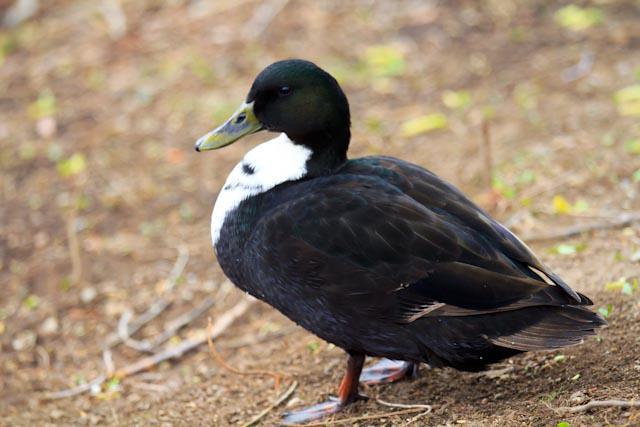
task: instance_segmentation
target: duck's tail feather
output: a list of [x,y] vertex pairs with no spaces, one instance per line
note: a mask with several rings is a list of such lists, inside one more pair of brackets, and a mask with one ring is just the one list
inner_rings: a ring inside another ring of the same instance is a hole
[[483,369],[490,364],[524,351],[556,349],[579,344],[587,337],[596,334],[596,329],[606,324],[601,316],[581,306],[534,306],[511,311],[460,317],[444,317],[439,319],[436,324],[431,323],[431,328],[438,329],[437,335],[447,338],[424,343],[446,364],[462,370],[476,371]]
[[[540,320],[520,330],[509,333],[488,337],[490,343],[503,347],[523,351],[554,349],[580,344],[586,336],[595,335],[597,328],[607,323],[600,315],[582,307],[569,306],[567,307],[547,307]],[[515,315],[521,314],[514,311]]]

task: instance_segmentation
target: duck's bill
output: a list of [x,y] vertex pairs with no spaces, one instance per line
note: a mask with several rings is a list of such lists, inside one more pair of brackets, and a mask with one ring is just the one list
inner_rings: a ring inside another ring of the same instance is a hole
[[196,151],[206,151],[221,148],[231,144],[243,137],[263,129],[262,125],[256,117],[253,110],[253,102],[249,103],[243,103],[240,107],[225,123],[201,137],[197,141],[195,145]]

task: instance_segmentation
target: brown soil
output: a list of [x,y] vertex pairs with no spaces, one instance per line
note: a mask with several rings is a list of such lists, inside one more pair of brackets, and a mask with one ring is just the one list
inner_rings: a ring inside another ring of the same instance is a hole
[[[180,245],[187,246],[190,256],[183,274],[166,298],[173,304],[135,338],[153,337],[173,318],[194,308],[207,295],[216,300],[208,315],[215,319],[242,297],[226,283],[210,250],[209,217],[213,199],[231,168],[249,148],[268,136],[261,133],[220,152],[197,154],[191,149],[194,139],[220,121],[241,101],[257,71],[277,58],[304,57],[315,61],[340,77],[352,105],[353,139],[351,156],[386,153],[426,166],[460,187],[521,235],[534,236],[640,209],[640,154],[633,140],[640,137],[640,119],[618,113],[613,93],[640,80],[640,7],[635,1],[595,2],[604,15],[601,23],[581,32],[562,28],[553,18],[561,3],[540,1],[432,2],[289,1],[268,21],[261,19],[280,2],[236,1],[122,1],[128,29],[122,38],[110,38],[106,21],[93,2],[53,1],[43,2],[37,15],[14,29],[0,29],[0,156],[2,187],[0,238],[0,425],[241,425],[268,406],[294,378],[300,383],[289,403],[296,406],[318,402],[335,392],[345,362],[342,351],[318,340],[263,304],[256,305],[216,341],[227,362],[240,369],[267,369],[287,374],[279,391],[268,377],[240,377],[221,368],[204,347],[148,372],[102,388],[98,394],[45,402],[38,400],[43,392],[67,388],[100,375],[104,368],[100,349],[126,309],[142,314],[160,295]],[[434,405],[432,413],[412,422],[413,414],[362,421],[357,425],[554,425],[563,420],[575,425],[640,425],[640,409],[607,408],[565,415],[553,410],[595,399],[640,399],[640,289],[628,294],[604,286],[625,276],[631,284],[640,277],[640,227],[636,226],[594,232],[561,242],[577,250],[564,256],[552,250],[560,241],[532,244],[535,251],[573,286],[593,298],[596,309],[610,306],[609,327],[577,348],[518,356],[494,368],[498,376],[423,369],[419,379],[365,389],[371,400],[354,405],[335,419],[392,412],[374,400]],[[447,114],[448,128],[411,137],[397,136],[405,120],[436,112]],[[390,55],[405,58],[398,75],[380,76],[366,58],[369,45],[390,45]],[[487,191],[480,123],[489,115],[496,191]],[[470,106],[450,109],[441,102],[446,91],[469,91]],[[142,356],[123,345],[114,348],[114,363],[119,369]],[[553,196],[561,196],[586,208],[558,215],[553,206]],[[174,345],[207,323],[203,315],[166,344]],[[67,159],[80,152],[87,163],[70,172]],[[284,406],[270,412],[262,424],[275,425]],[[574,74],[582,56],[585,68]]]

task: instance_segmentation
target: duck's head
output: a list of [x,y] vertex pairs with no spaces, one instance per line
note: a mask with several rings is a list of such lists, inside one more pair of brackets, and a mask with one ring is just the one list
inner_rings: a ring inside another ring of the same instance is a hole
[[198,139],[195,146],[196,151],[214,150],[229,145],[247,135],[263,130],[285,133],[293,142],[310,148],[320,169],[332,168],[345,161],[350,137],[350,117],[348,101],[336,80],[329,74],[311,62],[298,59],[290,59],[273,63],[260,72],[254,81],[244,103],[225,123]]

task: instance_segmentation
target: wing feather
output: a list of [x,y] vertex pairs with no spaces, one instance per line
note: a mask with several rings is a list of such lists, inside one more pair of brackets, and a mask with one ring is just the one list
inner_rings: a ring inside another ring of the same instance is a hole
[[[459,316],[506,311],[534,305],[558,305],[574,303],[570,295],[557,286],[548,284],[523,261],[532,259],[528,254],[514,257],[512,245],[491,228],[492,222],[469,201],[458,201],[454,208],[447,197],[460,198],[457,192],[452,196],[425,171],[426,181],[420,185],[421,191],[433,190],[437,198],[421,193],[417,195],[397,180],[382,179],[369,169],[368,173],[353,171],[315,180],[314,187],[301,196],[291,197],[264,216],[255,227],[256,245],[260,247],[259,260],[276,268],[281,280],[315,287],[322,296],[338,306],[349,304],[351,310],[371,313],[402,323],[412,322],[424,316]],[[579,304],[588,300],[579,297]],[[535,269],[543,271],[536,262]]]

